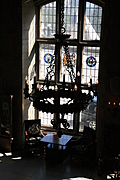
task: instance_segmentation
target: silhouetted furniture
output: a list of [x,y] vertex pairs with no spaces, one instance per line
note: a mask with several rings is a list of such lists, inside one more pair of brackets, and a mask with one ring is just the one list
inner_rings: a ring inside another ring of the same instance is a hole
[[49,132],[41,141],[45,145],[46,149],[45,147],[46,155],[46,159],[58,161],[63,161],[67,156],[68,148],[70,151],[69,144],[70,146],[70,141],[72,138],[72,136],[63,134],[61,137],[62,138],[59,138],[56,132]]
[[71,141],[71,159],[79,161],[81,161],[82,166],[84,164],[88,163],[88,161],[93,162],[95,160],[96,150],[96,130],[93,129],[85,126],[84,127],[83,135],[77,138],[73,138]]
[[25,122],[25,148],[28,152],[32,152],[33,153],[37,151],[41,152],[42,154],[43,152],[43,147],[41,143],[40,144],[40,140],[44,137],[43,136],[41,129],[41,121],[40,119],[36,119],[34,120],[27,120],[23,121]]
[[98,166],[98,175],[103,175],[103,173],[106,177],[108,176],[113,179],[117,179],[120,178],[120,127],[116,125],[110,124],[112,125],[107,125],[105,126],[104,137],[104,147],[102,151],[99,155]]
[[98,175],[105,175],[105,176],[107,180],[107,175],[109,178],[110,179],[119,179],[120,177],[120,161],[119,157],[115,156],[117,157],[106,155],[105,154],[102,158],[101,155],[98,161]]
[[13,141],[14,137],[13,139],[12,127],[12,123],[13,101],[13,95],[2,95],[4,96],[0,96],[0,150],[3,152],[8,152],[13,151]]

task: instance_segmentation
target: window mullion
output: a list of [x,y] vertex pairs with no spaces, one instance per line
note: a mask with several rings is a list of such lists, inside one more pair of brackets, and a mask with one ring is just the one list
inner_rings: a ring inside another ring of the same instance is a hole
[[[59,82],[60,78],[60,64],[61,60],[60,62],[61,55],[60,51],[61,53],[61,46],[58,41],[57,43],[56,41],[55,52],[56,50],[56,55],[55,60],[56,58],[55,65],[55,81],[56,83]],[[61,0],[57,1],[56,2],[56,34],[60,34],[61,32]]]
[[79,9],[78,22],[78,37],[80,43],[83,39],[84,23],[84,19],[85,11],[85,5],[86,1],[82,0],[80,1],[79,2]]
[[56,33],[59,34],[60,30],[60,18],[61,12],[60,14],[61,9],[59,7],[61,6],[61,2],[60,1],[56,1]]
[[[35,65],[36,70],[35,68],[36,73],[37,81],[39,77],[39,45],[36,41],[35,46],[35,55],[36,53],[35,61],[36,67]],[[35,9],[36,19],[35,33],[35,41],[39,36],[40,32],[38,26],[39,28],[39,21],[40,13],[39,8],[37,5]]]

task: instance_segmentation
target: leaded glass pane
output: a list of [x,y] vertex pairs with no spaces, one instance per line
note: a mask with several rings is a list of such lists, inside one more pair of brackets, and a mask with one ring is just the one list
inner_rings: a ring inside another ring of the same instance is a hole
[[[45,60],[45,55],[50,54],[50,55],[54,55],[55,47],[55,45],[49,44],[40,44],[39,49],[40,58],[39,59],[39,79],[44,80],[47,73],[47,69],[46,68],[50,66],[51,63],[48,62],[48,64]],[[54,76],[53,76],[51,80],[54,80]],[[54,69],[53,70],[54,72]]]
[[42,5],[40,16],[40,37],[49,38],[54,37],[55,32],[56,28],[56,2],[52,2],[52,3],[47,4],[43,6]]
[[94,101],[90,103],[87,107],[80,115],[81,116],[80,121],[79,131],[83,131],[84,127],[85,126],[89,127],[93,129],[96,129],[96,115],[97,101],[97,97],[96,97],[92,100]]
[[[90,80],[90,74],[92,77],[92,83],[93,83],[95,84],[97,79],[98,79],[99,63],[99,55],[100,47],[84,47],[83,50],[83,57],[82,68],[83,66],[82,71],[82,83],[85,84],[89,82]],[[87,58],[91,56],[93,56],[96,60],[96,65],[92,67],[89,67],[86,62]]]
[[64,23],[66,31],[66,33],[71,35],[70,38],[75,39],[77,39],[78,21],[78,0],[65,0],[64,3],[65,7],[64,8]]
[[52,127],[51,123],[51,119],[55,118],[54,117],[54,114],[44,112],[40,111],[39,114],[39,116],[41,120],[41,125],[43,126]]
[[[64,119],[66,119],[70,126],[69,129],[73,129],[73,114],[69,113],[64,115]],[[65,100],[65,98],[62,98],[61,103],[63,104],[64,104]],[[62,124],[61,123],[61,128],[64,128]],[[60,117],[61,119],[61,115],[60,113]],[[62,103],[62,102],[63,102],[63,103]]]
[[101,34],[101,29],[102,13],[102,7],[99,6],[89,2],[86,2],[86,6],[85,21],[85,30],[83,39],[86,40],[100,40]]
[[[62,57],[61,61],[61,65],[60,68],[61,66],[60,75],[60,81],[63,81],[63,74],[65,71],[65,81],[67,82],[71,82],[70,73],[72,76],[74,82],[74,76],[76,76],[76,69],[77,53],[77,46],[68,46],[69,50],[69,59],[68,63],[66,60],[66,56],[65,51],[63,46],[62,49],[62,54],[61,58]],[[70,63],[71,65],[71,66],[69,65]]]

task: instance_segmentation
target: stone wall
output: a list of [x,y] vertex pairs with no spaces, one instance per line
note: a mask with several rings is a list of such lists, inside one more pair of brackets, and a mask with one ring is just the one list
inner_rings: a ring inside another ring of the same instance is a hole
[[[23,72],[22,76],[22,80],[23,90],[25,87],[25,77],[27,76],[29,81],[29,85],[31,83],[32,85],[32,81],[34,74],[34,68],[33,68],[35,61],[35,27],[36,21],[35,10],[35,6],[33,2],[34,1],[30,1],[26,3],[23,3],[22,6],[22,68]],[[28,100],[24,100],[24,96],[23,99],[23,118],[24,120],[29,118],[28,111],[28,110],[30,106],[30,102]],[[33,70],[33,74],[32,72]]]

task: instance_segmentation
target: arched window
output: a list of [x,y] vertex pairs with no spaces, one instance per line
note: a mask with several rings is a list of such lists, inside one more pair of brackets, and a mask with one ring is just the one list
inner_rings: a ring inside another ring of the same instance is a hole
[[[39,7],[38,17],[37,21],[39,25],[37,28],[37,41],[36,62],[38,77],[41,85],[43,81],[47,70],[45,69],[49,66],[50,56],[54,54],[55,50],[59,50],[59,59],[55,64],[55,72],[56,78],[55,76],[51,77],[51,82],[53,81],[62,82],[63,80],[64,69],[65,63],[63,47],[57,46],[55,36],[56,33],[60,33],[60,29],[61,23],[64,23],[64,28],[65,26],[66,33],[71,35],[67,41],[70,53],[69,55],[72,59],[73,63],[73,68],[76,77],[76,72],[79,71],[81,76],[81,84],[87,85],[90,80],[90,75],[92,78],[92,82],[95,83],[99,78],[100,49],[101,42],[102,20],[103,6],[102,1],[86,0],[64,0],[64,22],[60,15],[61,7],[60,5],[62,0],[58,1],[45,1],[38,3]],[[79,114],[67,114],[66,118],[70,124],[70,130],[73,130],[77,132],[82,130],[84,125],[90,126],[95,129],[96,127],[96,108],[97,98],[96,96],[92,103],[88,106],[86,110],[85,110]],[[54,114],[39,112],[40,119],[43,126],[52,127],[51,120],[54,116]],[[69,73],[65,71],[65,81],[71,84]],[[65,103],[66,99],[61,98],[60,103]],[[89,60],[93,61],[90,65]],[[77,125],[77,129],[75,128]]]

